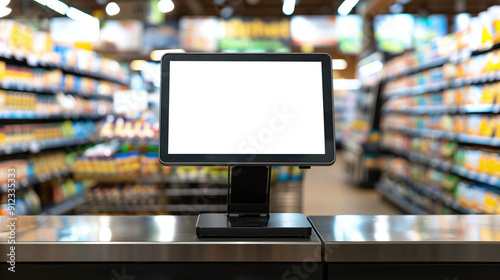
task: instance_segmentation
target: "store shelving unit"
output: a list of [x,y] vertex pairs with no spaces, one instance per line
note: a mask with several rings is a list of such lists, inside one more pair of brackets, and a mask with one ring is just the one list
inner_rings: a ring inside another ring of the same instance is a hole
[[343,89],[341,90],[337,89],[334,91],[335,123],[335,129],[336,147],[342,147],[342,143],[344,139],[344,131],[349,124],[352,120],[354,116],[354,112],[356,107],[356,98],[358,91],[353,89],[349,90]]
[[[365,188],[373,188],[380,175],[380,171],[375,163],[376,159],[379,155],[379,146],[378,142],[379,132],[380,107],[381,99],[380,90],[381,72],[382,68],[377,68],[378,64],[382,64],[383,57],[381,53],[374,53],[367,56],[358,63],[358,71],[362,85],[356,96],[356,113],[354,119],[349,123],[349,128],[343,136],[342,145],[344,149],[343,158],[346,164],[346,168],[353,182],[358,185]],[[369,70],[360,70],[364,68]]]
[[[201,176],[181,177],[175,174],[146,176],[136,175],[75,174],[74,179],[79,180],[92,180],[97,182],[104,188],[121,186],[125,187],[129,184],[159,186],[158,190],[153,194],[138,194],[134,197],[127,197],[122,193],[106,200],[101,201],[89,200],[74,209],[79,214],[112,213],[157,213],[180,214],[198,214],[204,212],[225,212],[228,192],[227,185],[227,180],[214,179],[205,175]],[[299,212],[303,209],[301,203],[302,191],[302,180],[288,180],[284,181],[277,179],[271,185],[271,206],[273,212]],[[141,202],[149,201],[154,198],[154,204],[146,204]]]
[[92,94],[86,94],[81,92],[69,91],[58,88],[50,89],[42,89],[31,87],[26,87],[8,86],[2,85],[0,82],[0,90],[9,91],[27,92],[32,93],[46,95],[53,95],[60,92],[70,95],[88,98],[93,98],[107,100],[111,101],[113,100],[113,96],[108,95]]
[[378,192],[382,194],[384,198],[385,198],[390,202],[406,213],[413,215],[427,215],[431,213],[415,205],[404,197],[394,194],[386,184],[378,182],[375,187]]
[[58,115],[60,114],[52,115],[48,115],[26,114],[21,114],[17,112],[0,112],[0,120],[38,120],[60,120],[64,119],[77,120],[87,120],[85,119],[95,120],[102,119],[108,115],[89,114],[73,115]]
[[35,154],[41,151],[53,149],[64,148],[79,145],[91,144],[95,144],[104,141],[96,137],[79,137],[77,138],[73,138],[59,139],[43,141],[32,142],[28,144],[24,144],[8,146],[0,148],[0,156],[6,155],[10,155],[22,153],[31,153]]
[[[36,177],[32,178],[28,178],[19,182],[15,186],[16,190],[24,188],[45,182],[49,181],[56,178],[65,177],[71,174],[71,172],[69,169],[65,169],[56,173],[53,173],[49,175]],[[0,190],[5,190],[7,189],[7,185],[5,183],[4,185],[0,185]]]
[[96,79],[103,80],[107,80],[119,84],[128,85],[128,78],[123,79],[119,79],[112,75],[95,71],[90,71],[62,64],[53,63],[30,59],[14,55],[10,55],[0,54],[0,60],[8,64],[36,69],[36,68],[47,69],[55,69],[63,71],[64,73]]
[[[55,215],[67,213],[88,201],[80,188],[85,184],[73,181],[69,161],[73,154],[81,151],[83,147],[105,141],[90,130],[97,127],[96,123],[111,114],[113,94],[115,90],[127,88],[128,82],[127,71],[116,62],[99,56],[91,51],[55,45],[47,33],[38,32],[35,44],[35,31],[14,20],[1,20],[0,25],[2,27],[0,57],[0,129],[0,163],[5,167],[12,163],[22,169],[16,170],[15,188],[16,192],[16,209],[25,214],[44,214]],[[0,185],[0,210],[3,212],[6,201],[7,185]],[[55,159],[60,160],[56,155],[62,155],[62,162]],[[85,183],[86,187],[93,185]],[[63,202],[53,204],[53,201]]]
[[[495,197],[500,197],[500,177],[496,174],[474,170],[460,162],[456,155],[446,158],[439,154],[423,154],[414,150],[416,143],[442,143],[456,143],[458,150],[463,149],[470,151],[484,151],[497,154],[500,146],[500,139],[493,134],[474,135],[462,128],[460,120],[470,118],[474,116],[490,118],[495,118],[500,112],[500,97],[496,89],[493,90],[494,97],[487,100],[481,97],[472,97],[469,86],[493,87],[500,82],[500,71],[493,70],[471,76],[455,77],[447,72],[451,68],[458,68],[466,64],[470,67],[477,56],[490,54],[498,51],[499,43],[490,49],[479,51],[462,50],[450,56],[439,57],[397,74],[385,77],[382,82],[383,86],[382,126],[382,150],[387,160],[393,158],[405,160],[412,169],[416,165],[423,166],[425,170],[437,171],[448,176],[455,176],[467,186],[465,189],[480,189],[486,199],[491,196],[491,201],[464,202],[463,194],[459,194],[458,185],[447,191],[415,181],[408,177],[392,173],[393,166],[387,166],[381,180],[377,185],[377,190],[385,197],[410,213],[420,214],[422,210],[432,213],[459,213],[463,214],[484,213],[491,213],[497,210],[484,210],[489,207],[496,208]],[[402,87],[383,90],[391,83],[403,79],[419,80],[410,75],[418,75],[419,79],[428,79],[437,76],[436,72],[442,71],[443,79],[408,87]],[[460,92],[463,101],[471,104],[450,103],[445,94]],[[455,127],[447,125],[451,119],[455,121]],[[436,120],[442,120],[438,125]]]

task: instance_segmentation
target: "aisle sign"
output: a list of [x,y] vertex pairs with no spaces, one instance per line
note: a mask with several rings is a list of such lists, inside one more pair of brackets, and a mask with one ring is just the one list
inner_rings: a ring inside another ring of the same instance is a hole
[[359,53],[362,49],[362,26],[363,22],[361,17],[357,15],[350,15],[346,16],[293,16],[290,25],[292,43],[297,46],[330,47],[338,47],[343,53]]
[[119,52],[134,51],[140,51],[144,26],[142,21],[132,20],[108,20],[105,21],[101,30],[99,40],[95,46],[96,49],[102,51],[115,51]]
[[288,19],[275,19],[245,18],[233,18],[228,20],[218,19],[214,17],[182,17],[179,24],[180,43],[182,48],[188,51],[204,51],[211,52],[219,50],[225,51],[246,52],[262,52],[266,51],[275,52],[285,52],[290,51],[290,23]]
[[290,51],[290,23],[288,19],[272,20],[256,18],[232,18],[232,19],[220,21],[220,27],[222,36],[219,40],[219,49],[225,51],[261,52],[286,52]]
[[64,43],[87,42],[95,42],[99,39],[100,29],[99,21],[96,18],[95,22],[89,23],[84,23],[76,21],[70,18],[64,17],[58,17],[50,19],[50,35],[52,40],[56,42]]

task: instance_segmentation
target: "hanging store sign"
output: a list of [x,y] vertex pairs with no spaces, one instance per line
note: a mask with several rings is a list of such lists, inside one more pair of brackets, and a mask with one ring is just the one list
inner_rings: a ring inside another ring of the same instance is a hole
[[246,52],[285,52],[290,51],[290,23],[288,19],[273,20],[254,18],[234,18],[227,20],[223,20],[212,17],[183,17],[180,21],[179,26],[180,42],[181,48],[190,51],[215,51],[219,50],[223,51]]
[[256,18],[234,18],[227,20],[220,20],[219,25],[222,37],[219,40],[219,49],[224,51],[247,52],[286,52],[290,51],[290,24],[289,19],[271,20]]
[[292,43],[297,46],[307,46],[324,48],[333,47],[338,47],[343,53],[359,53],[362,49],[362,26],[363,22],[361,17],[357,15],[350,15],[346,16],[292,16],[290,27]]

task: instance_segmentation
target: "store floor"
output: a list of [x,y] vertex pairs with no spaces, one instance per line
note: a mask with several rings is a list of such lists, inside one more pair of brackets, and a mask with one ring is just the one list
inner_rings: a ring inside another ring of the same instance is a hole
[[388,202],[384,200],[376,190],[359,188],[351,183],[344,168],[342,160],[342,154],[338,153],[336,162],[333,166],[325,167],[313,167],[309,170],[306,170],[303,188],[303,211],[305,215],[393,215],[404,214]]

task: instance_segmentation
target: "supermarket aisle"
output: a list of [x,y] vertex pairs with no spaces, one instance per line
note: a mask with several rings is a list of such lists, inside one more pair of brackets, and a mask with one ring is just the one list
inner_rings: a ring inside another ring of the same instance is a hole
[[332,166],[326,167],[314,167],[306,171],[303,192],[304,205],[303,209],[304,215],[336,215],[340,214],[367,215],[395,215],[403,213],[389,203],[383,200],[379,194],[374,190],[366,190],[353,185],[349,181],[342,162],[342,156],[339,152],[336,163]]

